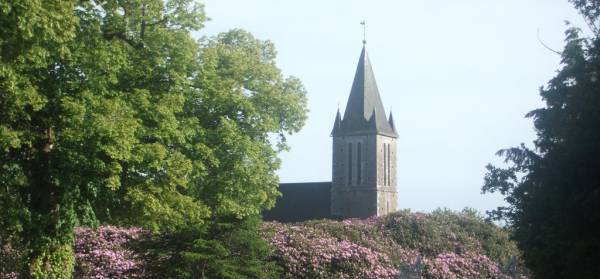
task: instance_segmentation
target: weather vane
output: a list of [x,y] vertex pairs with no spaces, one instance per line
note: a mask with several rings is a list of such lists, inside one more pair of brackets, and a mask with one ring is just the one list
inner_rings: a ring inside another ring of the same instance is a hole
[[366,25],[365,20],[361,21],[360,23],[363,27],[363,44],[366,44]]

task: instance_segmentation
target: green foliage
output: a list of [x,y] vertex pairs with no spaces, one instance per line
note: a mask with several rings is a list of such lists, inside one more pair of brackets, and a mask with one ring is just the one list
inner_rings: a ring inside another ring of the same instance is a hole
[[598,37],[600,34],[600,1],[596,0],[569,0],[579,11],[583,17],[591,31]]
[[[299,130],[306,117],[306,97],[301,83],[296,78],[284,78],[275,65],[275,50],[271,43],[258,40],[242,30],[234,30],[198,43],[192,39],[190,32],[201,28],[205,19],[203,6],[190,0],[110,1],[61,1],[57,2],[27,1],[0,1],[0,209],[3,213],[0,217],[2,243],[23,243],[29,252],[27,258],[49,277],[53,276],[55,252],[72,243],[73,228],[78,225],[95,226],[102,222],[141,226],[156,232],[172,232],[202,226],[209,230],[222,215],[245,219],[272,205],[277,194],[277,151],[286,148],[285,135]],[[272,134],[280,135],[276,142],[269,142]]]
[[[569,28],[566,32],[566,46],[562,53],[562,67],[550,82],[540,89],[540,94],[546,103],[545,107],[531,111],[527,116],[533,118],[537,136],[533,150],[524,146],[498,151],[499,155],[505,157],[509,167],[503,168],[488,165],[483,192],[501,192],[510,206],[493,211],[490,216],[499,219],[505,219],[513,228],[515,238],[524,252],[526,263],[538,278],[596,278],[600,271],[597,263],[600,258],[600,244],[598,240],[600,216],[600,104],[600,87],[598,74],[600,70],[600,37],[584,39],[580,37],[578,28]],[[599,1],[573,1],[590,23],[597,23]]]
[[275,51],[272,43],[259,41],[243,30],[233,30],[204,42],[199,58],[200,67],[187,100],[185,111],[203,129],[202,133],[197,133],[193,148],[186,152],[196,163],[203,162],[197,169],[192,182],[199,186],[194,190],[194,194],[204,199],[217,215],[234,215],[240,218],[258,214],[264,208],[273,206],[277,194],[278,178],[274,172],[280,164],[269,138],[272,133],[279,134],[279,139],[275,144],[281,148],[285,148],[285,133],[297,132],[303,124],[306,117],[306,98],[301,83],[295,78],[283,79],[281,73],[274,65]]
[[72,278],[75,265],[75,258],[73,252],[73,248],[71,244],[68,244],[57,247],[50,247],[40,250],[44,251],[37,258],[33,259],[30,263],[29,271],[33,278],[63,279]]
[[145,254],[149,273],[154,278],[279,278],[279,268],[268,259],[272,252],[270,246],[257,234],[260,224],[260,218],[256,216],[251,216],[240,220],[234,217],[224,217],[211,221],[215,225],[201,227],[164,235],[149,241],[144,241],[135,245],[141,254]]

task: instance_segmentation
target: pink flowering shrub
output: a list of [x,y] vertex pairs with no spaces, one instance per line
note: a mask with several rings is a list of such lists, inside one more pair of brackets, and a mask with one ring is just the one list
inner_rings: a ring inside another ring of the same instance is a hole
[[331,237],[317,230],[308,227],[275,223],[266,223],[265,228],[273,233],[269,238],[270,243],[276,247],[275,258],[279,259],[284,269],[284,277],[291,278],[394,278],[398,271],[393,266],[387,255],[372,249],[352,242]]
[[[198,235],[192,234],[187,238],[177,234],[169,236],[153,235],[139,228],[122,228],[107,226],[95,229],[79,228],[75,229],[76,278],[138,278],[193,277],[190,272],[202,267],[202,275],[206,270],[206,264],[210,262],[215,274],[229,274],[234,271],[240,274],[249,274],[249,270],[237,267],[255,259],[259,255],[269,261],[275,261],[274,272],[281,269],[281,274],[268,274],[283,278],[423,278],[433,279],[486,278],[494,279],[527,278],[528,272],[524,267],[519,253],[506,230],[485,221],[471,212],[456,213],[448,211],[438,211],[428,214],[403,211],[382,217],[365,219],[350,219],[342,221],[316,220],[292,224],[272,222],[263,223],[260,232],[261,237],[268,242],[271,248],[265,246],[265,252],[251,252],[243,258],[240,253],[249,249],[251,238],[243,237],[251,232],[256,232],[256,227],[249,227],[237,235],[240,243],[220,242],[209,239],[197,239]],[[6,245],[0,251],[0,278],[16,278],[15,268],[7,268],[13,259],[20,259],[16,249]],[[256,262],[254,266],[264,267],[263,262]],[[170,268],[174,269],[172,273],[162,273]],[[222,235],[217,232],[210,233],[216,237]],[[273,253],[270,257],[268,252],[272,247]],[[227,269],[221,268],[228,264],[232,265]]]
[[509,270],[513,273],[526,272],[521,258],[521,254],[514,241],[510,240],[510,232],[491,223],[487,222],[473,210],[466,209],[461,212],[455,212],[447,210],[437,210],[431,213],[412,213],[408,211],[402,211],[380,218],[382,229],[388,236],[393,238],[400,246],[418,250],[424,257],[434,258],[441,254],[452,252],[456,254],[472,253],[485,255],[500,266],[501,270]]
[[506,275],[501,271],[496,263],[490,260],[487,256],[473,253],[467,253],[460,255],[453,253],[445,253],[439,255],[433,259],[424,259],[424,266],[425,268],[424,277],[429,278],[451,279],[470,278],[487,278],[510,279],[511,277]]
[[18,278],[18,271],[21,265],[20,261],[22,256],[20,251],[8,244],[3,244],[5,245],[0,246],[0,279],[14,279]]
[[6,273],[0,272],[0,278],[5,279],[17,279],[18,277],[18,273],[16,272],[12,272]]
[[[477,251],[481,252],[482,246],[478,238],[480,236],[478,232],[470,231],[466,232],[463,226],[467,221],[466,216],[457,217],[458,214],[440,211],[432,214],[418,213],[413,213],[406,211],[401,211],[382,218],[381,223],[385,232],[391,237],[395,239],[399,244],[413,249],[417,249],[426,256],[432,257],[445,252],[463,253],[467,251]],[[480,220],[472,220],[479,225],[483,222]]]
[[445,210],[427,214],[404,211],[377,218],[360,219],[350,219],[342,221],[318,220],[292,224],[284,224],[273,222],[263,224],[263,237],[269,241],[275,250],[275,259],[284,271],[283,277],[288,278],[434,278],[438,279],[465,278],[525,278],[528,273],[523,264],[515,243],[510,240],[508,232],[484,220],[471,212],[456,213]]
[[305,222],[301,225],[312,228],[323,233],[339,239],[349,241],[375,250],[388,255],[393,262],[400,262],[404,264],[414,264],[416,258],[421,254],[416,250],[400,246],[388,235],[383,226],[381,219],[373,217],[366,219],[347,219],[342,221],[324,220]]
[[143,264],[139,256],[127,246],[132,241],[145,237],[148,233],[139,228],[121,228],[110,226],[104,226],[96,229],[86,228],[76,228],[75,231],[76,240],[75,247],[77,265],[76,270],[76,278],[91,278],[95,279],[114,278],[140,278],[144,277],[144,271]]

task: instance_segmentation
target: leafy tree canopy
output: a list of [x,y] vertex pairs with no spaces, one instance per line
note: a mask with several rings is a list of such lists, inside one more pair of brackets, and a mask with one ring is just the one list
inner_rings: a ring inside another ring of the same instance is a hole
[[[80,225],[96,225],[101,222],[143,226],[154,231],[174,231],[192,226],[202,226],[219,216],[232,216],[238,219],[247,218],[272,205],[277,194],[277,178],[274,172],[279,166],[276,152],[285,148],[285,135],[300,130],[306,117],[306,100],[303,87],[298,79],[284,77],[275,65],[276,52],[272,43],[258,40],[245,31],[235,30],[196,42],[189,33],[201,29],[206,19],[202,5],[189,0],[35,1],[0,1],[0,211],[0,235],[3,242],[24,242],[29,251],[30,274],[44,276],[55,259],[70,258],[73,227]],[[55,268],[68,274],[73,267]],[[279,135],[276,142],[271,142],[272,135]]]

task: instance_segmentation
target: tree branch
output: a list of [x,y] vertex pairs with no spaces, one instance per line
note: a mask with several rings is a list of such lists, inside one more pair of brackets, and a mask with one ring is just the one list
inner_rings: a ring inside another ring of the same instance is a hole
[[541,40],[540,35],[540,31],[538,27],[537,34],[537,38],[541,45],[546,48],[546,49],[559,55],[562,55],[562,53],[553,49],[548,46]]
[[145,45],[141,42],[136,42],[136,41],[132,39],[127,37],[124,33],[120,32],[103,32],[103,37],[108,40],[112,40],[116,38],[121,40],[127,43],[131,46],[137,49],[142,49]]
[[164,17],[160,20],[150,23],[146,23],[146,26],[155,26],[153,25],[163,24],[167,22],[168,21],[168,17],[166,16]]

